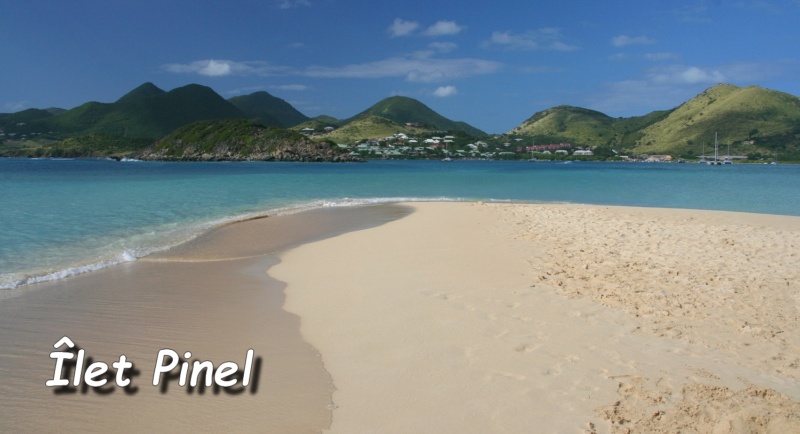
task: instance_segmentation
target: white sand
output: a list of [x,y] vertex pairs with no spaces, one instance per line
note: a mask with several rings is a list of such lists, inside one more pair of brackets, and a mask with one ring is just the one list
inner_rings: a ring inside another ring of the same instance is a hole
[[696,211],[556,205],[417,203],[413,215],[383,226],[305,245],[282,255],[282,263],[270,270],[270,275],[288,283],[286,309],[301,316],[301,335],[319,351],[336,387],[331,432],[627,432],[800,432],[800,334],[798,330],[800,218]]

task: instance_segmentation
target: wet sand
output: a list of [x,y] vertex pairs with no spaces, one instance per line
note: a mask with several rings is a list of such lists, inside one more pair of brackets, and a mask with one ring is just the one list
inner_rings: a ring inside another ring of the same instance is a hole
[[[307,242],[377,225],[405,216],[409,211],[401,206],[386,205],[369,207],[325,209],[238,223],[221,227],[169,252],[79,276],[17,289],[0,301],[0,431],[5,432],[263,432],[286,433],[318,432],[330,424],[333,386],[316,350],[300,338],[298,317],[283,310],[283,283],[267,277],[266,270],[278,262],[276,253]],[[231,360],[243,368],[247,349],[254,349],[253,383],[246,388],[182,388],[175,379],[165,389],[151,385],[158,351],[165,348],[192,353],[191,360],[211,360],[215,366]],[[55,360],[49,356],[55,342],[67,335],[94,360],[110,364],[124,354],[138,372],[127,391],[112,381],[100,388],[81,386],[59,393],[44,384],[54,376]]]

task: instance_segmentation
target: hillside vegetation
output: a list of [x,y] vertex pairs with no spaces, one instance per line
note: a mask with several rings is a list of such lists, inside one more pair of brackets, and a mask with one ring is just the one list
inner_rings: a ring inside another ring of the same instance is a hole
[[[737,153],[746,153],[758,150],[769,150],[777,147],[782,148],[791,143],[797,144],[797,135],[800,131],[800,99],[791,95],[754,86],[743,88],[727,85],[718,85],[707,90],[683,104],[669,114],[666,118],[643,129],[641,138],[637,142],[633,150],[640,153],[686,153],[693,150],[698,156],[702,150],[702,145],[706,143],[706,149],[713,145],[714,133],[718,132],[720,143],[736,143]],[[753,145],[740,143],[753,140]]]
[[393,96],[382,100],[366,110],[342,122],[345,125],[366,115],[370,115],[386,119],[401,125],[409,123],[414,123],[425,129],[455,132],[457,131],[475,137],[485,136],[486,133],[463,122],[453,121],[439,114],[421,102],[412,98],[401,96]]
[[156,142],[151,146],[134,154],[135,158],[150,160],[196,161],[336,161],[361,161],[360,157],[351,155],[330,142],[315,142],[294,131],[266,126],[249,120],[229,119],[223,120],[199,121],[182,127]]
[[509,135],[534,137],[537,141],[567,142],[580,146],[607,146],[629,154],[669,154],[679,156],[700,156],[703,150],[713,152],[714,132],[718,132],[719,142],[724,145],[732,144],[731,152],[738,155],[761,153],[769,156],[777,149],[789,155],[797,154],[800,147],[800,98],[784,93],[753,86],[743,88],[722,84],[708,89],[675,109],[653,112],[645,116],[626,118],[612,118],[600,112],[569,106],[559,106],[539,112],[508,133]]
[[[250,120],[253,125],[291,128],[297,133],[308,128],[314,140],[353,145],[402,133],[414,139],[450,136],[450,151],[465,151],[472,155],[493,155],[484,148],[477,152],[475,143],[485,142],[503,158],[521,158],[530,145],[553,144],[564,149],[593,148],[596,156],[662,154],[690,158],[712,151],[715,131],[722,146],[731,145],[731,153],[758,159],[778,155],[781,161],[800,161],[800,97],[754,86],[744,88],[723,84],[712,87],[675,108],[627,118],[613,118],[598,111],[563,105],[538,112],[505,134],[492,136],[466,123],[450,120],[414,98],[398,96],[383,99],[355,116],[342,120],[326,116],[310,119],[283,100],[263,91],[226,100],[208,87],[192,84],[166,92],[151,83],[145,83],[111,103],[88,102],[72,109],[34,109],[0,114],[0,156],[86,156],[119,155],[140,149],[185,126],[201,121],[231,119]],[[217,141],[235,147],[247,142],[251,132],[243,132],[242,139]],[[235,158],[246,158],[235,149],[229,148]],[[233,123],[225,127],[228,134]],[[259,137],[267,133],[253,133]]]
[[367,139],[391,136],[397,133],[402,133],[412,136],[416,136],[427,133],[428,129],[420,127],[412,127],[402,124],[402,125],[388,119],[374,115],[364,114],[350,121],[343,126],[329,133],[321,135],[326,139],[339,143],[351,143]]
[[298,111],[286,101],[276,97],[264,91],[261,91],[248,95],[239,96],[228,99],[229,102],[245,113],[249,118],[257,121],[265,125],[285,128],[289,128],[307,121],[309,118]]

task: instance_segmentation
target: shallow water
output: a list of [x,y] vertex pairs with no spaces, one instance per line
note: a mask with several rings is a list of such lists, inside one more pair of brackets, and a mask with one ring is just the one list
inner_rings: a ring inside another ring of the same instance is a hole
[[800,216],[800,165],[738,165],[712,167],[694,164],[597,163],[577,162],[573,164],[484,161],[371,161],[365,164],[116,162],[104,160],[48,160],[0,159],[0,289],[45,280],[51,280],[136,259],[192,239],[219,224],[260,215],[290,212],[311,208],[409,200],[460,200],[556,202],[724,210]]

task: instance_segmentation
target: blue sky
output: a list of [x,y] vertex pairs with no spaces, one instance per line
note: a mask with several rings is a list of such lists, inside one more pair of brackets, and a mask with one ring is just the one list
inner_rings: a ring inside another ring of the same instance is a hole
[[71,108],[88,101],[112,102],[144,82],[152,82],[167,91],[193,82],[209,86],[226,98],[262,90],[284,99],[308,116],[324,114],[346,119],[392,94],[417,98],[447,118],[464,121],[493,134],[508,131],[538,111],[562,104],[591,108],[615,117],[635,116],[676,106],[718,82],[761,86],[800,96],[800,0],[616,1],[422,1],[384,2],[356,0],[98,1],[29,0],[4,2],[0,27],[0,113],[47,107]]

